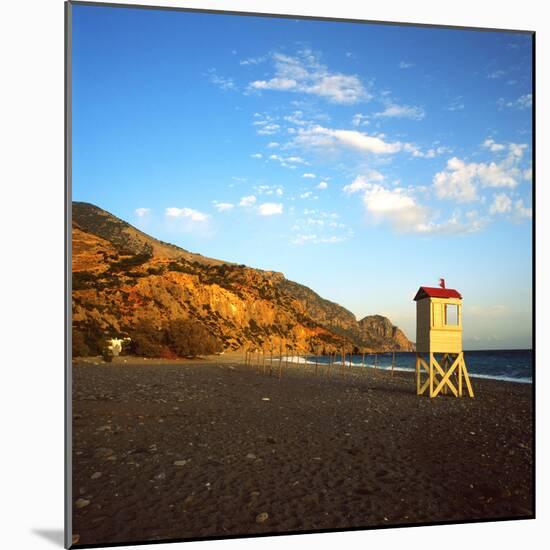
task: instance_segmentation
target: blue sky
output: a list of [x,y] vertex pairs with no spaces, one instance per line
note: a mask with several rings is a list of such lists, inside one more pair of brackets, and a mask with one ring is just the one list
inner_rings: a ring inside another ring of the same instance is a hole
[[464,344],[467,349],[518,348],[531,346],[532,110],[531,37],[524,34],[237,16],[76,5],[73,11],[73,199],[95,203],[152,235],[204,255],[280,272],[350,309],[359,318],[372,313],[387,315],[415,340],[414,295],[419,285],[436,285],[440,276],[464,295]]

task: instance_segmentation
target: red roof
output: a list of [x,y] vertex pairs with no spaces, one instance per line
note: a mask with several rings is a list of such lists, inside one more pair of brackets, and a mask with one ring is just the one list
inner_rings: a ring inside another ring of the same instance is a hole
[[427,287],[423,286],[419,288],[419,289],[415,297],[414,296],[414,301],[417,301],[427,297],[446,298],[455,298],[462,299],[461,295],[458,291],[454,289],[435,287]]

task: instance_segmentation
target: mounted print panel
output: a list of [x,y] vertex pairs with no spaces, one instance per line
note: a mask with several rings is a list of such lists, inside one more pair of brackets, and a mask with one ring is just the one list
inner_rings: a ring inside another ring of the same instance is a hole
[[533,32],[463,28],[71,2],[67,6],[67,129],[68,303],[67,546],[108,545],[527,518],[534,518],[533,409]]

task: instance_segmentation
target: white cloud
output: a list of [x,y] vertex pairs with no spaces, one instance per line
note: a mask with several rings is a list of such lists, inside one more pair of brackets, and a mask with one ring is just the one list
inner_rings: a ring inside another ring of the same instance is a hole
[[522,174],[523,175],[523,179],[527,181],[531,181],[532,179],[532,168],[528,168],[524,170]]
[[258,129],[257,132],[260,135],[272,135],[276,133],[280,130],[280,125],[274,123],[270,123],[263,126]]
[[251,123],[256,127],[257,134],[262,135],[272,135],[279,132],[280,126],[276,121],[277,119],[269,115],[265,114],[255,113],[254,116],[255,120]]
[[462,222],[460,212],[455,212],[448,220],[441,222],[435,222],[430,219],[430,211],[424,206],[418,203],[416,199],[407,190],[400,188],[389,189],[379,184],[370,184],[363,196],[364,206],[371,219],[376,222],[388,222],[396,232],[425,234],[446,233],[471,233],[479,230],[485,225],[486,220],[479,218],[476,212],[471,212],[466,215],[466,221]]
[[282,187],[277,185],[268,185],[264,184],[254,187],[254,190],[260,195],[274,195],[281,196],[285,193]]
[[487,138],[483,143],[483,147],[487,148],[492,152],[498,152],[502,151],[506,149],[506,145],[497,143],[491,138]]
[[267,56],[259,56],[257,57],[250,57],[239,61],[240,66],[241,65],[257,65],[267,60]]
[[252,195],[242,197],[239,203],[240,206],[244,207],[248,207],[254,205],[256,202],[256,196]]
[[211,83],[217,86],[224,91],[237,89],[234,80],[231,78],[221,76],[216,73],[215,69],[211,69],[208,71],[209,79]]
[[269,157],[270,160],[278,161],[281,165],[281,166],[293,169],[295,169],[297,164],[298,165],[300,164],[305,165],[309,164],[305,160],[298,156],[284,156],[276,154],[271,154]]
[[165,215],[170,218],[184,218],[194,222],[204,222],[208,221],[209,217],[207,214],[201,212],[187,207],[181,208],[174,207],[170,207],[165,209]]
[[426,158],[433,158],[438,155],[452,151],[448,147],[440,146],[434,147],[424,151],[414,144],[397,141],[393,142],[387,141],[384,134],[370,134],[356,130],[335,129],[324,127],[319,124],[304,128],[299,128],[296,134],[288,145],[307,149],[314,148],[325,149],[332,153],[339,148],[351,149],[363,153],[368,153],[376,155],[388,155],[400,152],[410,153],[413,157]]
[[276,148],[280,146],[281,145],[277,142],[269,142],[267,146],[269,148]]
[[477,197],[477,191],[473,180],[476,176],[477,168],[477,164],[467,164],[463,161],[455,157],[448,161],[446,170],[439,172],[434,176],[433,183],[437,196],[443,199],[455,199],[461,202],[474,201]]
[[228,211],[233,209],[235,205],[232,203],[223,202],[213,201],[213,204],[214,208],[220,212],[223,212]]
[[390,104],[382,111],[374,114],[375,117],[402,118],[407,118],[415,120],[422,120],[425,116],[425,111],[421,107],[404,105]]
[[451,152],[450,148],[444,146],[440,146],[428,149],[423,151],[413,144],[407,143],[403,143],[403,149],[404,151],[412,153],[412,156],[418,158],[428,158],[430,159],[442,154]]
[[514,217],[519,220],[532,217],[532,207],[526,207],[523,200],[519,198],[514,204]]
[[375,170],[371,170],[367,175],[360,175],[356,177],[352,183],[347,185],[343,187],[343,191],[347,194],[351,194],[369,189],[373,182],[379,182],[384,180],[384,176],[379,172]]
[[312,173],[305,173],[301,176],[304,178],[312,178],[310,179],[316,178],[316,175]]
[[517,169],[511,168],[503,164],[499,164],[492,162],[488,164],[480,163],[477,166],[477,172],[479,180],[482,185],[489,187],[503,187],[514,188],[518,184],[517,175]]
[[250,155],[251,157],[252,158],[259,159],[263,158],[263,155],[260,153],[255,153]]
[[251,83],[251,86],[256,89],[287,90],[297,87],[297,83],[294,79],[279,78],[275,77],[267,81],[255,81]]
[[352,125],[357,127],[362,126],[366,126],[370,124],[368,116],[360,113],[356,113],[353,117],[352,120]]
[[387,219],[398,231],[412,231],[419,232],[421,227],[425,224],[426,212],[424,208],[417,204],[414,198],[410,196],[403,190],[399,188],[395,189],[389,189],[377,184],[368,184],[367,189],[363,197],[363,202],[368,213],[371,214],[375,221],[383,221]]
[[328,183],[325,181],[321,181],[316,187],[317,189],[324,190],[328,188]]
[[313,192],[311,191],[306,191],[308,192],[301,193],[299,197],[302,199],[304,199],[309,198],[313,196]]
[[309,128],[300,128],[297,135],[293,141],[294,144],[308,147],[332,147],[339,145],[367,153],[372,153],[377,155],[392,154],[398,152],[403,148],[403,144],[399,142],[391,143],[384,141],[381,137],[368,135],[368,134],[354,130],[330,129],[317,125]]
[[458,96],[454,98],[446,109],[447,110],[452,112],[455,111],[459,111],[464,110],[465,107],[462,96]]
[[314,234],[298,234],[293,237],[291,242],[298,245],[311,244],[332,244],[342,242],[348,239],[346,237],[342,237],[334,235],[328,237],[324,237],[320,235]]
[[521,159],[524,153],[527,148],[527,144],[522,144],[510,143],[508,144],[510,156],[519,159]]
[[414,65],[414,64],[409,62],[401,61],[398,66],[399,66],[400,69],[407,69],[415,66]]
[[358,76],[339,73],[331,73],[326,66],[320,63],[318,56],[310,50],[306,49],[298,52],[296,56],[291,56],[279,53],[275,53],[271,55],[274,65],[275,71],[273,76],[266,80],[257,80],[250,83],[249,88],[253,90],[272,90],[296,92],[320,96],[331,102],[341,104],[350,104],[369,100],[371,96],[367,91]]
[[493,161],[489,163],[468,163],[456,157],[451,158],[447,163],[446,169],[436,174],[433,180],[433,185],[438,197],[444,199],[455,199],[460,202],[467,202],[476,200],[478,196],[477,191],[478,186],[497,188],[515,188],[522,177],[522,171],[518,165],[527,147],[526,144],[509,143],[506,147],[496,143],[490,139],[485,140],[483,146],[494,152],[501,152],[503,147],[508,150],[508,155],[501,161],[497,163]]
[[135,211],[136,216],[141,217],[143,217],[149,214],[151,210],[150,208],[136,208]]
[[505,75],[507,73],[503,70],[495,70],[487,75],[487,78],[492,79],[498,79]]
[[504,193],[496,194],[493,201],[491,205],[489,210],[491,214],[502,214],[510,212],[512,208],[512,201],[510,197]]
[[296,220],[292,228],[294,234],[291,240],[293,244],[301,245],[310,244],[329,244],[341,242],[347,240],[353,236],[353,231],[345,224],[338,221],[338,215],[335,213],[320,211],[316,209],[304,209],[304,213],[307,217]]
[[263,216],[268,216],[282,214],[283,212],[283,205],[280,203],[264,203],[258,206],[258,210],[259,214]]
[[520,110],[528,109],[532,107],[532,94],[525,94],[513,100],[507,100],[502,97],[498,99],[497,104],[499,109],[508,108]]
[[287,122],[289,122],[294,125],[301,126],[306,125],[307,121],[303,118],[303,111],[297,110],[290,115],[284,116],[283,119]]

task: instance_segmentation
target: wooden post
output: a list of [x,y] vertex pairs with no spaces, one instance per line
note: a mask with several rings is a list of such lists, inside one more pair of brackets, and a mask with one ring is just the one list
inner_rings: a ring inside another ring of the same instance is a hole
[[420,381],[420,358],[418,353],[416,354],[415,373],[416,381],[417,395],[420,395],[420,386],[421,388]]
[[349,372],[349,368],[346,363],[347,363],[347,353],[348,352],[344,351],[344,369],[346,379],[348,378]]
[[318,350],[316,348],[315,350],[315,374],[317,377],[318,371],[318,358],[317,354]]
[[285,366],[288,370],[289,362],[289,350],[288,345],[285,344],[285,362],[286,364]]
[[430,398],[432,398],[434,393],[434,358],[433,353],[430,352],[429,363],[429,384]]
[[463,371],[463,360],[461,360],[458,367],[458,393],[459,397],[462,397],[463,393],[462,385]]

